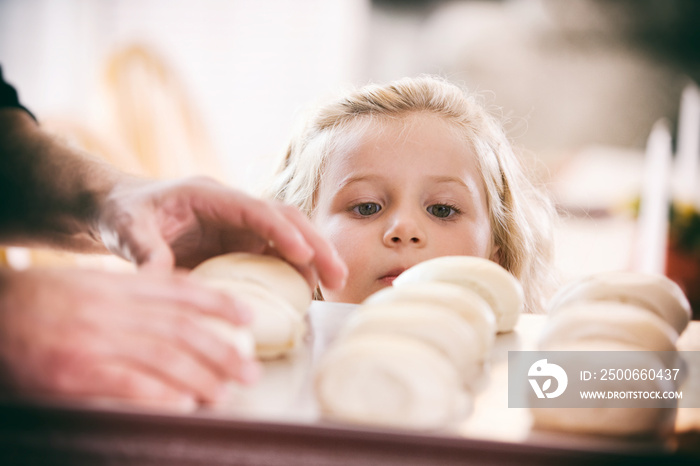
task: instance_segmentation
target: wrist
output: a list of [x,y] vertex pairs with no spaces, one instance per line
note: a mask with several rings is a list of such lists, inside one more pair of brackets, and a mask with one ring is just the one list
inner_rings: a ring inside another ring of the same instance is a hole
[[105,235],[110,235],[114,233],[115,227],[115,221],[121,221],[126,213],[122,206],[124,202],[128,202],[129,199],[146,181],[138,177],[119,172],[115,170],[108,182],[102,184],[102,189],[95,191],[93,198],[94,202],[88,217],[88,229],[90,236],[95,240],[107,248]]
[[105,162],[95,159],[64,144],[41,129],[31,117],[20,109],[0,110],[0,123],[3,127],[0,143],[0,195],[7,201],[0,205],[0,242],[30,246],[48,246],[87,252],[100,252],[104,251],[91,234],[91,224],[97,215],[104,198],[110,191],[118,178],[118,172]]

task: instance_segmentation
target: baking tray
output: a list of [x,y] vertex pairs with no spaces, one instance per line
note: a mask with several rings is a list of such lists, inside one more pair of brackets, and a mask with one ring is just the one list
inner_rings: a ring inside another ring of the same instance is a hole
[[507,354],[509,350],[532,350],[546,316],[522,315],[514,332],[498,336],[492,357],[492,364],[475,397],[473,413],[445,431],[431,432],[375,428],[328,422],[321,418],[311,389],[314,363],[332,341],[343,322],[357,307],[352,305],[314,302],[309,311],[310,330],[303,346],[288,358],[265,363],[265,374],[259,384],[246,389],[233,385],[222,405],[184,414],[169,413],[116,405],[90,404],[51,400],[24,402],[0,399],[0,464],[118,464],[141,465],[323,465],[330,464],[363,465],[473,464],[477,465],[524,464],[663,464],[700,464],[700,435],[693,430],[661,440],[603,438],[533,431],[528,410],[507,408]]

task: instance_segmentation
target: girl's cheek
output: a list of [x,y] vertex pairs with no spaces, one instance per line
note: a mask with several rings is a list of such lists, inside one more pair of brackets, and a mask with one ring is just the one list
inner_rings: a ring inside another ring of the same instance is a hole
[[343,259],[347,261],[349,251],[352,251],[356,243],[356,239],[353,234],[353,231],[349,229],[343,230],[337,230],[332,233],[329,237],[329,241],[333,244],[341,255]]

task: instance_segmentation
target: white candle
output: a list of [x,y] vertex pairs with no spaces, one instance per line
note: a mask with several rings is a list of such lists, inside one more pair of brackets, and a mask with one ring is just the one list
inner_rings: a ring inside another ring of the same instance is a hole
[[674,181],[673,186],[674,201],[681,207],[690,207],[694,206],[696,210],[700,210],[700,91],[695,83],[690,83],[683,91],[681,99],[677,138],[677,150],[673,177]]
[[659,120],[654,125],[648,139],[644,165],[643,181],[640,199],[640,209],[637,226],[637,237],[633,252],[633,269],[640,272],[665,274],[666,253],[669,219],[669,176],[672,155],[671,136],[668,124],[665,120]]

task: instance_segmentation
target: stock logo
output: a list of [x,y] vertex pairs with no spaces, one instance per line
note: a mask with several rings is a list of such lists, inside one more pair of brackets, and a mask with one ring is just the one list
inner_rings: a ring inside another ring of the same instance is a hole
[[[555,398],[561,395],[566,389],[568,382],[568,378],[566,372],[559,365],[547,362],[547,359],[540,359],[532,364],[528,372],[529,382],[538,398]],[[556,389],[550,392],[553,378],[557,382]],[[539,378],[543,380],[542,385],[538,382]]]

